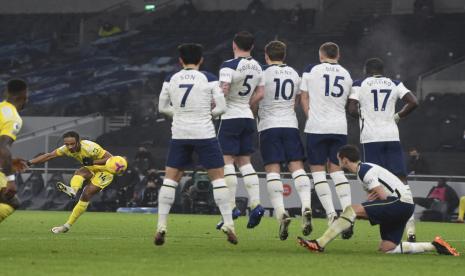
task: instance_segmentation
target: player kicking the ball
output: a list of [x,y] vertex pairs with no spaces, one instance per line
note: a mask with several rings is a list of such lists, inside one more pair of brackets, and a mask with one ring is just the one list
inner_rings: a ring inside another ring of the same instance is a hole
[[299,243],[304,247],[312,251],[323,252],[327,245],[335,238],[345,230],[353,226],[356,218],[364,219],[368,219],[372,225],[379,225],[380,229],[381,239],[379,246],[379,250],[386,253],[394,253],[401,254],[431,252],[435,251],[440,254],[447,255],[459,256],[459,253],[440,237],[436,237],[432,242],[420,242],[416,243],[408,242],[401,242],[403,232],[407,222],[412,215],[414,210],[413,198],[409,186],[404,184],[399,178],[382,167],[371,163],[362,163],[360,160],[360,154],[357,148],[351,145],[341,147],[338,153],[339,163],[341,167],[353,173],[357,173],[358,178],[368,195],[368,200],[361,204],[354,204],[346,207],[338,219],[333,223],[329,227],[321,237],[315,240],[306,240],[302,238],[298,238]]
[[[194,152],[198,155],[199,162],[207,171],[213,187],[213,193],[215,201],[220,210],[224,223],[220,229],[227,235],[227,240],[233,244],[237,244],[232,215],[232,209],[229,203],[230,194],[224,180],[224,163],[222,153],[217,140],[212,118],[218,116],[224,112],[226,106],[224,96],[219,85],[217,77],[210,73],[198,70],[203,60],[202,54],[203,48],[200,44],[183,44],[178,47],[179,55],[179,61],[183,69],[167,78],[163,85],[159,100],[159,111],[173,118],[172,127],[172,137],[165,170],[166,172],[162,187],[159,192],[158,204],[158,223],[154,241],[157,246],[164,244],[167,231],[167,220],[169,212],[175,198],[175,191],[183,174],[184,169],[192,165],[192,156]],[[212,111],[212,104],[216,105]]]
[[26,165],[31,166],[46,162],[60,156],[65,156],[73,158],[79,161],[83,166],[76,171],[70,182],[70,187],[60,182],[56,183],[58,189],[73,199],[76,195],[80,188],[81,189],[85,181],[88,181],[88,185],[84,189],[79,200],[66,223],[60,226],[54,227],[50,230],[55,234],[68,232],[71,227],[86,210],[92,197],[106,187],[111,184],[114,174],[121,174],[127,169],[127,162],[123,157],[117,156],[113,156],[97,144],[91,141],[85,140],[81,140],[79,134],[73,131],[68,131],[63,136],[64,145],[52,152],[43,154],[28,161]]
[[312,231],[311,216],[310,180],[304,169],[303,162],[305,155],[298,128],[298,123],[294,109],[298,97],[300,77],[294,69],[284,64],[286,53],[286,45],[279,41],[272,41],[265,46],[265,59],[268,65],[264,66],[265,92],[264,98],[259,103],[258,115],[259,119],[258,128],[260,135],[260,148],[267,175],[267,187],[270,199],[280,225],[279,236],[281,240],[286,240],[288,236],[288,227],[291,221],[289,216],[284,207],[283,194],[283,185],[280,174],[280,163],[286,163],[294,180],[295,186],[302,203],[302,216],[303,220],[302,231],[305,236],[309,235]]

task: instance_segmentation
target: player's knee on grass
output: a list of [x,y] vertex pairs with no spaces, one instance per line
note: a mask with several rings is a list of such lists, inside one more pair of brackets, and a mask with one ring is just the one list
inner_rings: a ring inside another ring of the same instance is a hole
[[380,242],[378,250],[385,253],[389,252],[393,250],[397,247],[397,244],[396,244],[391,241],[384,240]]

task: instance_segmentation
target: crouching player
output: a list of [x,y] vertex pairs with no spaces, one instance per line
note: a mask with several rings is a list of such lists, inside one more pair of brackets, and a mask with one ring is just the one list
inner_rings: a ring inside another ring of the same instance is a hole
[[379,246],[379,250],[386,253],[419,253],[435,251],[440,254],[447,255],[459,256],[459,253],[440,237],[436,237],[432,242],[401,242],[402,235],[407,222],[413,213],[414,209],[414,205],[412,195],[409,186],[404,184],[401,180],[387,170],[377,165],[370,163],[364,163],[360,162],[360,154],[357,148],[351,145],[347,145],[340,148],[338,155],[340,166],[357,175],[362,184],[364,189],[368,194],[368,201],[361,204],[354,204],[345,208],[341,215],[326,231],[321,237],[315,240],[306,240],[302,238],[298,238],[300,244],[308,249],[312,251],[322,252],[328,244],[342,232],[353,225],[357,217],[363,219],[368,219],[372,225],[379,224],[382,241]]
[[63,134],[64,145],[61,147],[49,153],[44,154],[32,159],[27,162],[28,166],[32,166],[38,164],[46,162],[57,157],[64,156],[70,157],[79,161],[83,166],[76,171],[70,182],[70,187],[60,182],[56,183],[58,189],[68,195],[69,197],[74,198],[85,182],[88,181],[88,185],[84,189],[79,200],[66,223],[60,226],[54,227],[50,230],[55,234],[68,232],[71,227],[86,210],[92,197],[109,185],[110,185],[115,174],[121,174],[127,169],[127,162],[122,156],[113,156],[97,144],[91,141],[85,140],[81,140],[77,132],[71,131]]
[[[224,181],[224,163],[212,120],[212,116],[217,116],[223,113],[226,107],[224,96],[219,85],[217,77],[207,72],[198,71],[203,60],[202,55],[203,48],[200,44],[189,44],[183,44],[178,47],[179,55],[179,61],[183,69],[167,78],[163,85],[159,100],[159,111],[173,117],[172,128],[172,138],[166,165],[166,172],[162,187],[159,192],[158,223],[154,241],[155,245],[164,245],[167,229],[167,218],[175,196],[175,191],[186,167],[192,166],[192,156],[194,152],[198,155],[199,162],[207,171],[213,187],[213,195],[222,215],[224,224],[220,228],[227,236],[227,240],[233,244],[237,244],[232,215],[232,209],[229,203],[230,193]],[[213,109],[212,104],[216,105]]]

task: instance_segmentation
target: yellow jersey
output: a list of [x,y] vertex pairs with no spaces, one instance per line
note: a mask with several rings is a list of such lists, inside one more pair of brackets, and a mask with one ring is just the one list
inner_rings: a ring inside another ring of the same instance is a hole
[[18,134],[21,128],[23,123],[21,118],[18,113],[16,107],[10,103],[6,101],[2,101],[0,104],[0,136],[5,135],[9,137],[14,140],[16,140]]
[[67,156],[73,158],[77,160],[82,164],[83,160],[83,158],[90,158],[93,160],[97,160],[103,158],[106,152],[101,146],[94,142],[87,140],[81,140],[80,143],[80,151],[78,152],[70,152],[68,148],[64,145],[56,150],[57,157],[58,156]]

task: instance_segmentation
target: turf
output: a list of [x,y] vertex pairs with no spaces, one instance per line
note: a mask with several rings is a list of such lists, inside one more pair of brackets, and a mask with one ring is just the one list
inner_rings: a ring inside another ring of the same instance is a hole
[[[68,212],[40,212],[18,211],[0,225],[0,275],[260,275],[436,275],[465,275],[464,257],[439,256],[433,253],[413,255],[388,255],[377,252],[378,236],[378,229],[363,221],[357,222],[354,235],[351,240],[345,241],[337,239],[327,247],[325,253],[312,253],[298,246],[295,239],[300,234],[300,219],[295,219],[291,225],[291,232],[287,241],[280,241],[277,236],[277,222],[271,218],[264,218],[259,226],[254,230],[246,229],[247,218],[242,217],[237,221],[236,228],[240,243],[235,246],[226,242],[225,235],[214,229],[218,216],[184,215],[172,215],[169,220],[169,230],[166,243],[161,247],[155,247],[152,240],[155,223],[155,215],[103,213],[85,213],[69,233],[54,236],[50,231],[51,226],[60,224],[67,218]],[[441,235],[460,251],[465,252],[465,224],[417,223],[417,236],[419,240],[431,241],[437,233]],[[326,227],[326,220],[318,219],[314,223],[315,229],[311,236],[315,237],[322,233]]]

